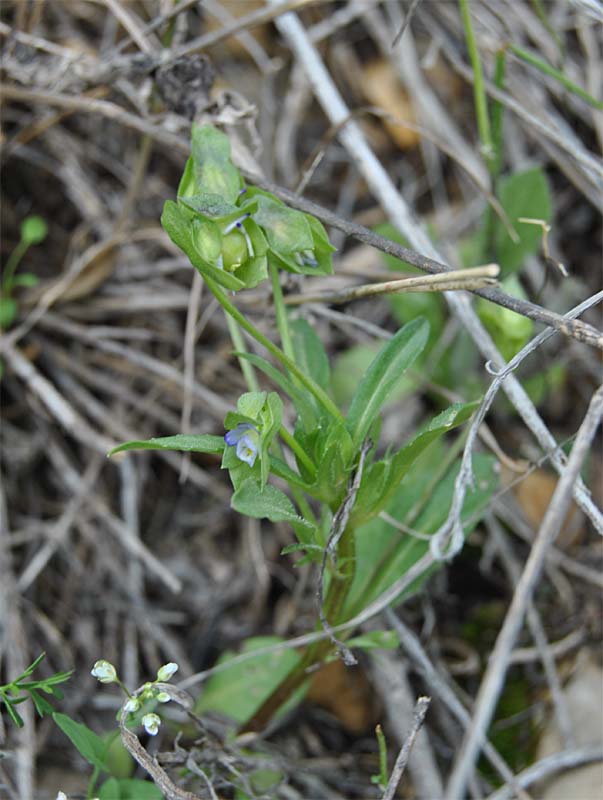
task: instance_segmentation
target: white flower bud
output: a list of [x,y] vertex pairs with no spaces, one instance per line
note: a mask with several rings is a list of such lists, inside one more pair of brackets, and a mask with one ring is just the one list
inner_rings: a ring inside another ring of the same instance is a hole
[[57,795],[56,800],[68,800],[68,799],[65,793],[61,791],[58,791]]
[[138,698],[132,697],[124,704],[124,711],[128,713],[134,713],[138,710],[140,706],[140,702]]
[[142,724],[146,731],[149,735],[153,736],[157,735],[161,721],[160,717],[157,714],[151,713],[142,716]]
[[175,662],[170,662],[159,669],[157,673],[157,680],[161,682],[165,682],[169,681],[172,676],[178,671],[178,666]]
[[117,678],[116,668],[109,662],[105,660],[98,660],[94,665],[91,675],[99,680],[99,682],[107,684],[115,682]]
[[161,691],[162,692],[158,692],[155,696],[155,699],[160,703],[166,703],[170,701],[170,696],[167,692]]

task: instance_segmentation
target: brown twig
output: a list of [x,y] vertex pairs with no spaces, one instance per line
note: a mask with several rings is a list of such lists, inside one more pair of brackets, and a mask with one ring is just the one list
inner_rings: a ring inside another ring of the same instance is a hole
[[412,725],[408,737],[400,750],[397,758],[388,784],[382,796],[382,800],[393,800],[396,790],[404,772],[413,746],[416,738],[423,724],[431,701],[430,697],[423,696],[418,698],[414,711]]
[[[378,234],[363,226],[344,219],[327,209],[311,201],[299,197],[290,191],[256,175],[249,174],[245,176],[257,186],[273,193],[293,207],[315,216],[323,222],[372,247],[408,263],[427,273],[434,274],[441,274],[451,271],[450,267],[403,246]],[[489,288],[473,290],[474,294],[556,330],[566,336],[603,350],[603,333],[592,326],[579,320],[569,320],[558,314],[528,301],[513,297],[499,289]]]

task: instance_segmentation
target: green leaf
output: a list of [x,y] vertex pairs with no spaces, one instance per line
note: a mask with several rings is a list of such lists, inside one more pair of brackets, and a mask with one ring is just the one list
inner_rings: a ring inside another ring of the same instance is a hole
[[237,402],[237,411],[245,418],[257,424],[259,420],[261,412],[266,402],[267,396],[267,392],[247,392],[240,396]]
[[242,186],[242,180],[239,172],[231,161],[230,144],[228,136],[209,125],[199,126],[193,125],[192,134],[192,155],[197,186],[200,193],[217,195],[227,202],[235,204]]
[[519,269],[527,256],[538,252],[542,238],[542,228],[538,225],[522,223],[517,220],[521,217],[550,221],[552,205],[548,181],[542,169],[535,168],[508,176],[500,182],[499,198],[511,224],[519,237],[519,242],[513,242],[501,220],[497,216],[495,224],[495,244],[496,258],[501,267],[503,277]]
[[[345,607],[345,618],[351,618],[383,593],[429,551],[429,541],[397,530],[379,517],[356,529],[356,573]],[[454,490],[454,484],[460,465],[459,460],[433,488],[432,477],[445,458],[444,443],[437,443],[414,466],[387,507],[388,513],[395,519],[424,535],[434,534],[447,519]],[[473,529],[486,509],[499,480],[495,461],[491,456],[479,455],[474,457],[475,490],[468,492],[462,513],[466,536]],[[409,586],[402,596],[408,596],[419,590],[428,576],[441,567],[441,562],[431,567]],[[422,509],[416,516],[416,508]]]
[[137,779],[122,779],[110,778],[103,783],[99,790],[99,800],[163,800],[163,795],[159,789],[154,783]]
[[[340,354],[336,359],[331,380],[333,395],[338,405],[345,407],[348,406],[366,372],[374,359],[379,349],[377,345],[360,344],[352,346]],[[402,374],[383,406],[382,410],[394,403],[414,389],[416,385],[416,380],[406,374]]]
[[18,306],[16,301],[9,297],[0,297],[0,328],[6,328],[10,326],[16,317],[18,312]]
[[415,461],[428,446],[448,432],[468,420],[479,405],[478,401],[469,403],[457,403],[453,404],[436,416],[396,453],[385,461],[374,463],[367,471],[359,490],[353,514],[354,524],[360,524],[369,519],[385,507],[397,490],[401,482]]
[[[506,361],[510,360],[528,341],[533,334],[534,322],[530,319],[491,302],[483,298],[479,298],[476,307],[479,316]],[[501,283],[501,289],[512,296],[526,299],[526,295],[516,275],[511,275]]]
[[330,388],[330,369],[328,357],[320,339],[311,325],[304,319],[300,318],[291,322],[290,327],[297,366],[306,374],[310,375],[317,384],[328,392]]
[[46,715],[52,715],[55,710],[49,702],[34,690],[30,690],[30,695],[35,707],[37,712],[40,717],[44,717]]
[[280,396],[275,392],[271,392],[267,395],[266,402],[260,414],[261,422],[260,456],[261,464],[261,490],[263,491],[266,485],[270,469],[270,461],[269,450],[275,437],[278,433],[281,426],[283,406]]
[[76,722],[66,715],[56,712],[52,714],[53,720],[69,739],[84,759],[94,766],[103,771],[108,772],[109,770],[105,760],[105,754],[106,746],[104,740],[83,724]]
[[1,693],[0,696],[0,700],[4,703],[7,713],[11,720],[18,728],[22,728],[24,725],[24,721],[15,709],[14,707],[14,703]]
[[249,478],[242,483],[233,494],[231,501],[232,508],[242,514],[255,518],[266,518],[273,522],[283,521],[300,523],[313,527],[296,513],[294,506],[286,495],[275,487],[268,483],[262,490],[259,482],[253,478]]
[[307,431],[316,426],[316,412],[308,397],[308,393],[302,389],[295,386],[288,376],[283,373],[264,358],[251,353],[235,352],[234,355],[248,361],[263,372],[290,397]]
[[356,446],[360,445],[377,415],[404,372],[415,360],[425,346],[429,333],[428,324],[421,318],[407,324],[388,342],[383,346],[371,364],[354,395],[347,417],[347,425]]
[[35,274],[27,272],[25,273],[20,273],[12,277],[5,285],[5,289],[11,289],[18,286],[26,288],[30,288],[38,285],[39,279]]
[[41,243],[46,238],[48,230],[47,224],[43,218],[37,215],[33,215],[26,218],[21,224],[21,237],[24,242],[29,245],[35,245]]
[[[233,665],[209,678],[201,695],[195,705],[195,713],[200,714],[207,711],[214,711],[228,716],[238,723],[246,722],[299,662],[300,656],[297,651],[288,648],[276,652],[257,656]],[[242,653],[250,653],[257,649],[282,642],[282,638],[269,636],[249,638],[242,647]],[[307,687],[303,687],[291,699],[281,713],[289,709],[300,701]],[[232,651],[221,656],[218,664],[223,665],[236,655]]]
[[225,446],[224,437],[206,434],[195,435],[180,434],[172,436],[155,438],[139,441],[135,440],[121,444],[109,452],[108,457],[120,452],[134,450],[173,450],[187,452],[198,452],[214,454],[221,454],[224,450]]

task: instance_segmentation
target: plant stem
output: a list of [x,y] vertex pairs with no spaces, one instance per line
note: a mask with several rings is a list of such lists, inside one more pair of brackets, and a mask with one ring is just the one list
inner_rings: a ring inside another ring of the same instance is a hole
[[302,372],[292,360],[278,347],[249,322],[246,318],[228,299],[219,286],[210,279],[205,277],[206,284],[221,305],[238,323],[240,327],[244,329],[294,375],[304,387],[310,391],[327,412],[339,422],[345,424],[345,419],[335,404],[325,391],[308,376]]
[[[244,353],[248,352],[245,342],[238,323],[230,314],[225,312],[224,316],[226,319],[230,335],[234,348],[237,352]],[[238,362],[250,392],[260,392],[260,388],[255,370],[250,362],[239,356]]]
[[28,242],[21,240],[15,247],[9,257],[4,270],[2,281],[2,289],[5,289],[7,294],[10,294],[10,286],[15,270],[30,246]]
[[[495,99],[491,105],[492,123],[492,132],[493,152],[491,164],[492,188],[495,195],[497,194],[497,185],[503,162],[503,129],[504,105]],[[486,260],[494,257],[495,247],[496,217],[491,206],[488,206],[485,213],[484,224],[484,240],[485,251],[483,255]],[[506,58],[506,51],[503,47],[497,52],[495,66],[494,83],[498,89],[504,90]]]
[[284,353],[294,362],[295,356],[289,328],[287,312],[280,283],[278,270],[274,264],[270,263],[269,267],[277,325]]
[[297,441],[287,429],[282,425],[279,430],[279,434],[283,440],[294,453],[300,462],[304,464],[304,465],[311,475],[315,475],[316,471],[316,466]]
[[[282,682],[271,694],[244,727],[244,731],[259,731],[263,729],[282,705],[308,680],[308,670],[317,665],[324,659],[333,646],[331,640],[327,639],[310,644],[303,652],[301,659]],[[337,556],[338,570],[332,574],[324,606],[325,615],[331,625],[335,626],[345,621],[344,604],[352,584],[355,572],[354,556],[355,552],[355,530],[346,529],[340,540]]]
[[579,97],[590,105],[599,110],[603,109],[603,103],[595,98],[589,93],[570,79],[562,72],[549,64],[531,52],[513,44],[509,44],[508,49],[521,60],[539,70],[539,71],[555,80],[562,85],[565,89]]
[[465,33],[467,47],[473,71],[473,79],[474,98],[478,129],[483,152],[490,171],[492,171],[493,149],[487,100],[484,83],[482,68],[469,10],[468,0],[459,0],[460,11]]

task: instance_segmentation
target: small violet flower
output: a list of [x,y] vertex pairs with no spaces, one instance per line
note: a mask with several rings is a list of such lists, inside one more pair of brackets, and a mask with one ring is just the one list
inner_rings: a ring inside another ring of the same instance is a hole
[[235,446],[237,457],[246,463],[252,468],[259,452],[259,441],[260,437],[259,432],[251,423],[240,423],[232,430],[227,432],[224,439],[228,446]]
[[161,682],[165,682],[169,681],[172,676],[178,671],[178,666],[175,662],[170,662],[160,668],[157,673],[157,680]]
[[91,675],[99,680],[99,682],[106,684],[116,682],[117,678],[116,668],[109,662],[105,660],[96,661],[92,670]]
[[142,724],[146,731],[149,735],[153,736],[157,735],[161,721],[160,717],[157,714],[151,713],[142,716]]

